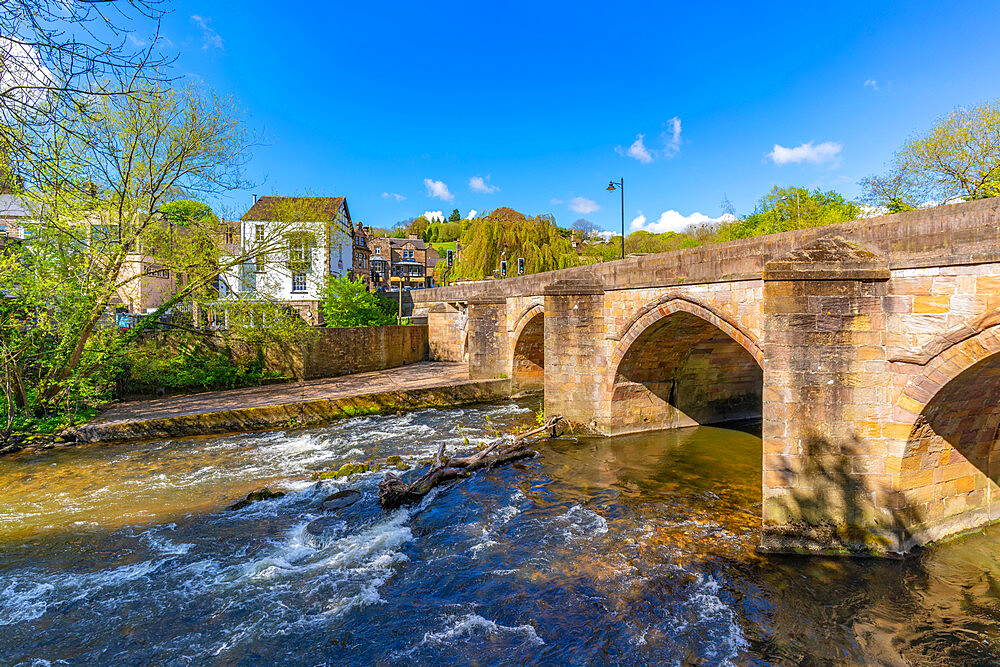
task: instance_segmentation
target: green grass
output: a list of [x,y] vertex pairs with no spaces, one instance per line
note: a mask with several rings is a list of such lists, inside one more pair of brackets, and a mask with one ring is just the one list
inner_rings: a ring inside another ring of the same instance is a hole
[[453,241],[451,242],[434,242],[430,244],[439,254],[445,260],[447,256],[447,250],[451,250],[455,251],[457,248],[457,241]]

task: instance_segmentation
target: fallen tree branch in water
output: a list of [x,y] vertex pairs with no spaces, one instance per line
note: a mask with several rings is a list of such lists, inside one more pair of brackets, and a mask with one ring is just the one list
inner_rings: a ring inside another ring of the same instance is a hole
[[484,468],[492,468],[514,461],[535,456],[537,452],[528,448],[527,444],[529,439],[552,429],[554,435],[556,425],[564,421],[559,415],[548,419],[542,426],[518,435],[512,441],[502,437],[487,447],[473,454],[466,456],[445,457],[445,447],[442,441],[435,458],[428,471],[412,483],[408,483],[390,471],[379,484],[379,502],[384,509],[394,509],[403,505],[418,502],[438,485],[468,475],[477,470]]

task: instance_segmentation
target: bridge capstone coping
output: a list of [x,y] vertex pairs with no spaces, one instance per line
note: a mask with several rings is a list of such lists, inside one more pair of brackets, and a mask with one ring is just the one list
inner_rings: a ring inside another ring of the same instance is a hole
[[836,236],[828,238],[822,238],[765,263],[763,277],[765,281],[788,280],[861,280],[882,281],[890,279],[889,263],[883,257],[841,237]]

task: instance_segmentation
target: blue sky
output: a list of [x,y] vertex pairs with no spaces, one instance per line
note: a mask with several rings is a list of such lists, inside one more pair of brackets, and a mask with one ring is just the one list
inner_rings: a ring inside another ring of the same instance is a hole
[[252,194],[347,195],[353,218],[379,227],[432,210],[486,211],[505,205],[529,214],[552,213],[563,226],[583,216],[608,230],[620,227],[619,194],[605,191],[609,179],[626,179],[626,221],[657,230],[680,227],[696,213],[717,218],[723,196],[746,213],[772,185],[820,187],[856,197],[860,178],[880,171],[904,140],[953,108],[998,100],[1000,89],[1000,6],[992,2],[841,2],[812,7],[807,3],[534,3],[294,2],[175,0],[162,32],[178,55],[177,72],[234,99],[266,141],[255,149],[247,174],[257,185],[220,203],[236,214],[249,208]]

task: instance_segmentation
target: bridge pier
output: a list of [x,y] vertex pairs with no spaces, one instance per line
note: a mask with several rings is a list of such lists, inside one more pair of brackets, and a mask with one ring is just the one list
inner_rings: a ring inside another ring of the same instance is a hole
[[469,329],[467,334],[469,374],[471,379],[490,379],[504,377],[510,367],[509,348],[506,319],[506,298],[482,296],[468,300],[468,321]]
[[544,288],[544,337],[545,359],[544,382],[544,408],[547,415],[561,415],[569,420],[595,428],[602,415],[603,399],[601,379],[607,365],[604,342],[604,289],[599,282],[588,276],[577,279],[554,282]]
[[890,274],[886,260],[840,239],[825,239],[767,263],[764,272],[763,328],[764,376],[763,411],[763,518],[761,550],[773,552],[835,552],[890,554],[903,552],[897,522],[893,515],[893,479],[885,467],[886,447],[877,425],[887,417],[891,382],[882,341],[885,319],[882,306]]

